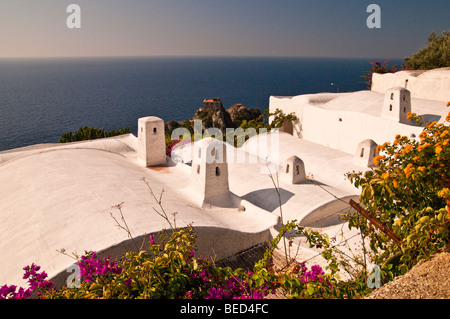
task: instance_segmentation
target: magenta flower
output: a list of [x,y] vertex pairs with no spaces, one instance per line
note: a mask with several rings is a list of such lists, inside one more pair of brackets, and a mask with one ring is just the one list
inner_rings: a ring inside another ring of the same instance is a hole
[[101,275],[105,276],[111,273],[114,274],[119,274],[122,272],[122,268],[117,266],[117,264],[113,261],[111,261],[109,256],[102,260],[98,260],[95,252],[90,252],[82,256],[80,261],[78,265],[80,269],[80,277],[84,277],[87,282],[92,282],[95,280],[94,277]]
[[208,295],[204,298],[207,299],[227,299],[231,298],[231,294],[228,292],[219,287],[213,287],[208,291]]
[[125,280],[124,283],[126,287],[130,287],[131,286],[132,280],[130,277],[129,279]]
[[34,264],[34,263],[30,266],[27,266],[23,268],[25,271],[23,278],[24,279],[28,279],[29,286],[31,291],[34,291],[39,288],[44,289],[49,289],[54,285],[53,281],[44,280],[48,277],[47,272],[43,271],[41,273],[37,272],[39,271],[41,267]]
[[155,235],[153,234],[149,236],[150,245],[154,245],[157,243],[154,241]]
[[3,285],[5,286],[0,287],[0,299],[26,299],[31,296],[32,292],[30,288],[25,290],[24,288],[20,287],[18,291],[16,293],[17,286],[13,285],[9,286],[7,285]]

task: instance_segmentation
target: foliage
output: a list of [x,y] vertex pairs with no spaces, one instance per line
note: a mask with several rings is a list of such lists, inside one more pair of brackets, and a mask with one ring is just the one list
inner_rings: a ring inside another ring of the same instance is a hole
[[68,132],[61,135],[60,143],[65,143],[79,141],[96,139],[116,136],[130,133],[130,127],[120,129],[119,131],[116,130],[106,131],[103,129],[99,129],[92,127],[84,126],[86,127],[79,128],[79,130],[75,132]]
[[[450,112],[446,119],[446,123],[427,123],[419,137],[420,141],[403,136],[397,135],[393,143],[385,143],[379,146],[377,150],[380,154],[374,158],[374,162],[377,166],[364,173],[360,172],[348,174],[350,181],[357,187],[361,187],[360,202],[380,221],[402,238],[403,242],[399,245],[393,244],[385,234],[377,230],[363,218],[357,215],[349,216],[349,227],[356,227],[366,236],[370,239],[370,246],[374,256],[374,262],[379,265],[385,265],[381,272],[391,278],[405,273],[420,260],[428,258],[431,253],[444,246],[448,241],[449,230],[448,225],[449,221],[450,193],[450,172],[448,168],[450,164],[450,136],[448,122],[450,118]],[[413,113],[408,113],[408,119],[424,124],[421,118]]]
[[304,265],[294,261],[282,271],[274,272],[271,253],[287,230],[291,230],[295,227],[293,221],[283,228],[279,236],[272,241],[271,248],[262,260],[255,265],[253,271],[240,268],[233,270],[229,267],[218,267],[208,258],[195,258],[196,233],[191,225],[171,232],[164,230],[159,233],[159,243],[155,242],[155,235],[149,236],[149,250],[130,251],[117,261],[113,261],[108,257],[99,260],[95,252],[87,252],[82,256],[77,258],[79,268],[78,287],[75,280],[58,289],[53,286],[53,282],[45,281],[46,276],[45,272],[38,274],[39,266],[26,267],[27,276],[31,276],[29,289],[16,291],[16,286],[2,286],[0,297],[20,299],[29,298],[34,291],[37,298],[50,299],[184,299],[261,299],[270,294],[275,294],[279,288],[291,297],[311,298],[323,295],[322,286],[330,287],[329,280],[320,266],[313,266],[309,271]]
[[262,114],[255,119],[249,121],[245,120],[242,120],[240,127],[244,129],[253,128],[257,130],[257,131],[262,128],[268,131],[277,128],[281,128],[285,123],[297,120],[296,114],[292,113],[285,115],[282,110],[276,109],[273,113],[268,109],[266,109],[263,114]]
[[259,108],[243,108],[233,114],[232,119],[235,128],[239,128],[243,120],[249,121],[253,120],[257,118],[261,115],[261,112]]
[[396,65],[389,66],[388,64],[389,60],[390,59],[386,60],[382,63],[378,61],[372,62],[369,63],[372,65],[372,69],[368,71],[365,71],[363,75],[362,76],[364,80],[363,84],[366,84],[368,90],[369,89],[370,90],[372,86],[372,79],[373,73],[385,74],[386,73],[393,73],[397,72]]
[[428,42],[426,46],[415,53],[411,56],[404,59],[403,68],[414,69],[414,70],[425,69],[430,69],[446,67],[450,67],[450,30],[444,30],[439,37],[433,31],[428,37]]
[[[154,299],[162,298],[167,299],[179,298],[194,299],[200,298],[204,299],[231,298],[257,299],[262,298],[269,293],[268,287],[256,281],[253,272],[240,269],[232,270],[228,267],[215,267],[212,261],[205,259],[195,258],[195,230],[190,226],[171,233],[165,230],[160,233],[160,243],[155,243],[153,234],[149,239],[149,250],[133,251],[127,253],[119,261],[111,261],[109,257],[99,260],[94,252],[88,252],[79,258],[78,264],[80,271],[80,282],[79,287],[71,287],[65,286],[57,290],[47,286],[39,286],[40,292],[39,298],[52,299]],[[17,294],[13,297],[28,297],[33,289],[29,288],[26,294]]]

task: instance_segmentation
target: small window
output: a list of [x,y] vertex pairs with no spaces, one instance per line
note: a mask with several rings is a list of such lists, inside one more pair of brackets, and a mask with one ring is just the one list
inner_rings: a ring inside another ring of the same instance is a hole
[[198,157],[201,158],[201,148],[199,148],[198,151]]
[[362,148],[361,151],[360,156],[361,158],[364,157],[364,148]]
[[392,108],[393,110],[392,103],[389,108],[389,111],[392,111]]
[[157,129],[155,126],[153,129],[153,133],[156,134],[157,133]]
[[200,174],[200,165],[198,165],[197,168],[197,174]]
[[406,113],[406,107],[404,107],[404,113]]
[[300,173],[299,169],[299,165],[296,165],[296,175],[299,175]]
[[403,95],[403,101],[406,101],[406,95]]
[[393,100],[394,98],[394,93],[391,93],[390,99]]
[[143,132],[143,127],[141,127],[141,132]]
[[289,168],[290,168],[288,163],[286,166],[286,173],[289,173]]
[[407,88],[408,83],[408,79],[406,79],[405,82],[405,88]]
[[217,168],[216,166],[215,171],[216,176],[220,176],[220,170],[218,166]]

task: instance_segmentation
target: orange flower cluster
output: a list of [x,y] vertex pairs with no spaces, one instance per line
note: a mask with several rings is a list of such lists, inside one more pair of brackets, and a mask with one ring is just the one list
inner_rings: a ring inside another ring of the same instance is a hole
[[[427,191],[424,187],[429,184],[434,186],[432,186],[434,196],[450,200],[450,171],[446,169],[450,164],[450,129],[448,123],[444,122],[433,121],[433,122],[425,124],[423,131],[419,135],[420,140],[410,139],[406,136],[396,135],[394,143],[386,143],[377,146],[376,152],[379,154],[373,158],[373,162],[378,168],[375,175],[365,177],[368,179],[373,178],[378,178],[383,185],[389,185],[396,189],[401,185],[409,189],[419,189]],[[408,119],[415,121],[419,124],[424,125],[423,118],[415,113],[408,113]],[[446,121],[450,123],[450,111],[447,116]],[[450,102],[448,102],[446,107],[450,107]],[[436,189],[436,185],[443,185]]]
[[373,161],[375,166],[378,166],[379,165],[379,161],[385,158],[387,156],[383,155],[379,155],[375,157],[374,156]]

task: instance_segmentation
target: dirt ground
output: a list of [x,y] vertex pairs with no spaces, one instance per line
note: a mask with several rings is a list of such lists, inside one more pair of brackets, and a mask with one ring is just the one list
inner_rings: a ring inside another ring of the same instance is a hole
[[406,274],[398,277],[366,296],[365,299],[450,299],[450,245],[447,245],[444,249],[432,256],[431,260],[421,261]]

